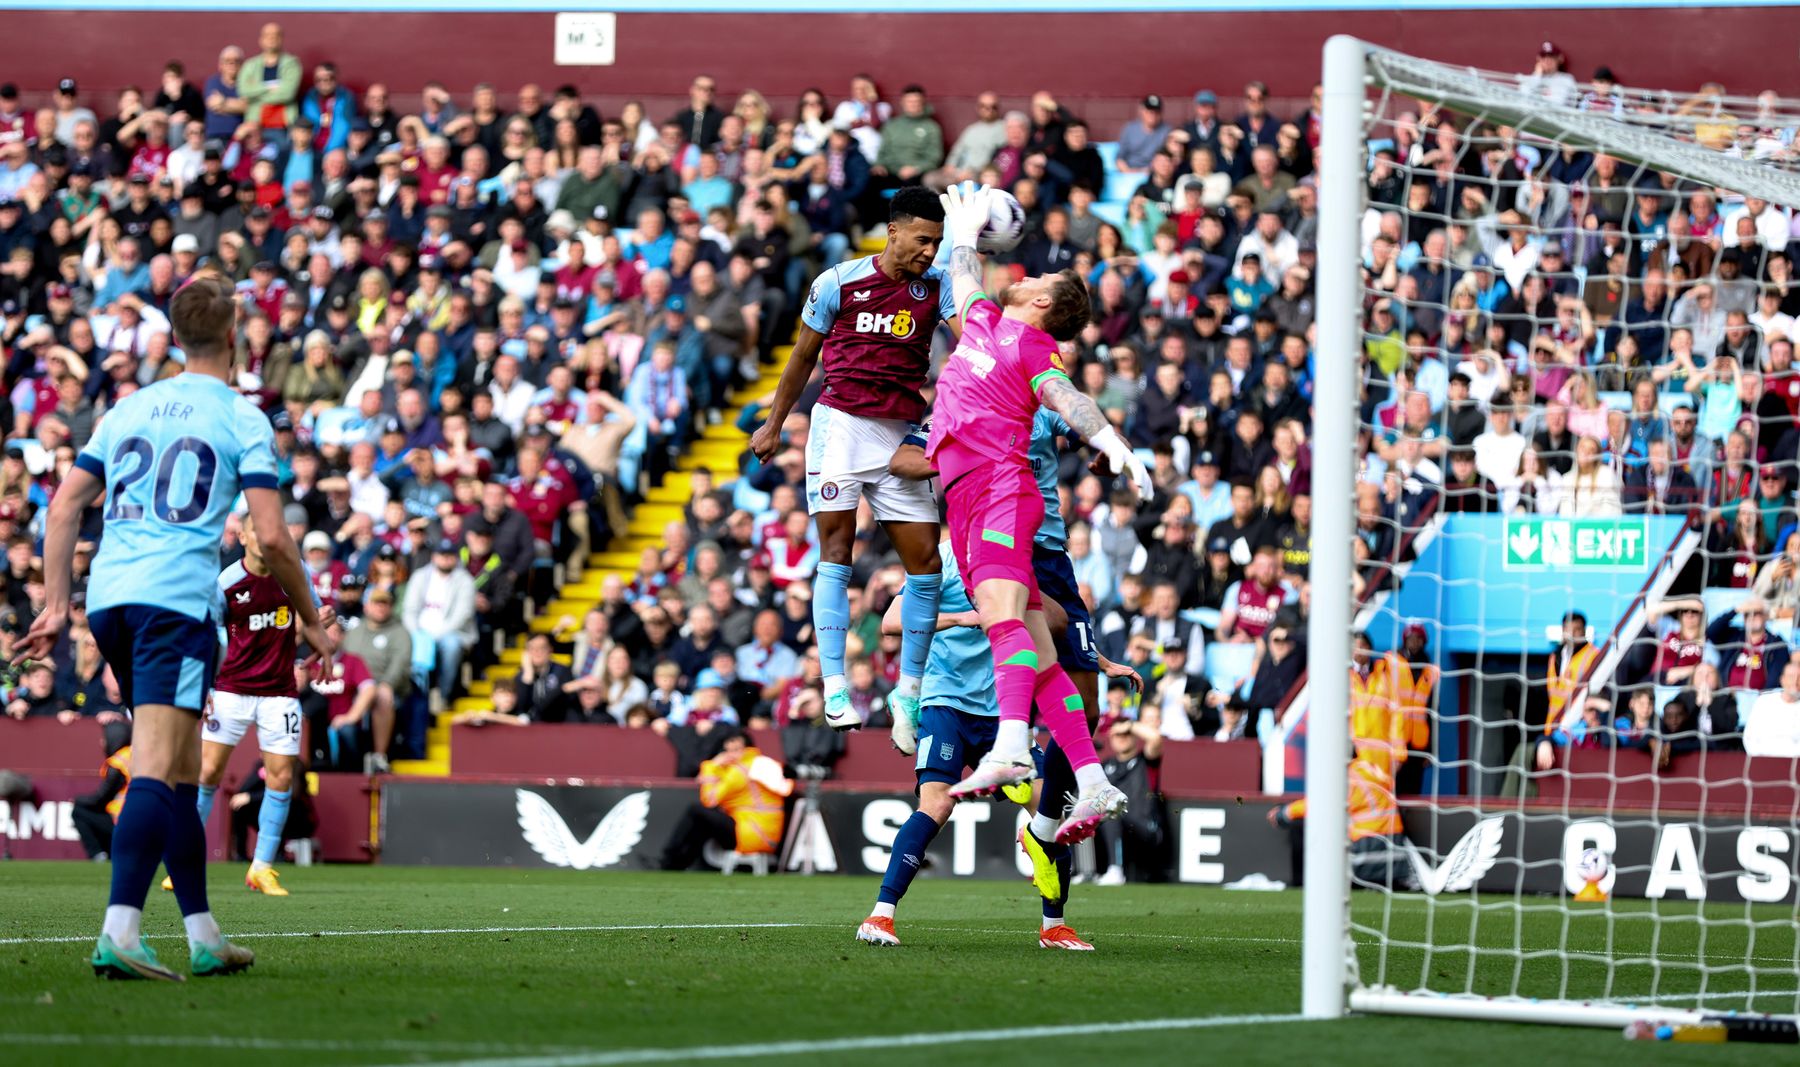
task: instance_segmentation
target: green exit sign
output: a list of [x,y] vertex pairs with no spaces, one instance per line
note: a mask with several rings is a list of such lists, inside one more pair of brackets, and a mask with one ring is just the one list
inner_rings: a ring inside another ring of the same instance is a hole
[[1649,565],[1649,523],[1645,517],[1595,518],[1556,518],[1529,516],[1508,516],[1504,536],[1504,570],[1536,570],[1570,568],[1594,570],[1644,571]]

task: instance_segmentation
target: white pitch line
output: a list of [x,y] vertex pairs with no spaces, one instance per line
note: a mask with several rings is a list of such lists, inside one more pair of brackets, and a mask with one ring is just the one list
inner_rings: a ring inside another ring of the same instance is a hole
[[1010,1041],[1040,1041],[1049,1038],[1206,1029],[1237,1026],[1281,1024],[1304,1021],[1300,1014],[1254,1014],[1246,1015],[1161,1019],[1021,1028],[906,1034],[850,1038],[691,1047],[647,1048],[501,1058],[451,1061],[434,1067],[618,1067],[622,1065],[808,1055],[917,1048]]
[[569,1046],[539,1046],[499,1043],[428,1042],[385,1039],[340,1040],[267,1038],[194,1035],[27,1033],[0,1032],[0,1047],[13,1045],[62,1046],[95,1046],[118,1045],[272,1051],[351,1052],[366,1051],[469,1054],[484,1052],[503,1054],[570,1052]]
[[[505,926],[450,928],[390,929],[259,932],[230,934],[234,940],[247,941],[276,938],[305,938],[387,936],[429,936],[561,932],[617,932],[679,930],[774,929],[820,927],[828,924],[794,923],[731,923],[727,924],[660,924],[549,926]],[[93,935],[10,938],[0,939],[0,945],[85,943],[94,940]],[[183,935],[145,935],[146,940],[174,939]]]

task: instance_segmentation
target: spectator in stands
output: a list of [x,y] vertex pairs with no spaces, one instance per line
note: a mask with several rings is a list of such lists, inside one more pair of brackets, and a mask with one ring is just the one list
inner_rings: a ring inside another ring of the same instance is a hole
[[1783,663],[1779,673],[1779,688],[1762,693],[1753,703],[1744,726],[1742,742],[1744,750],[1750,756],[1789,758],[1800,757],[1800,661],[1789,660]]
[[1725,689],[1763,691],[1779,681],[1790,656],[1788,645],[1767,630],[1768,610],[1765,600],[1753,595],[1715,618],[1707,627],[1706,639],[1716,652]]
[[[412,693],[413,651],[411,637],[406,628],[395,618],[393,593],[385,589],[375,589],[368,593],[363,617],[358,625],[346,631],[342,647],[362,659],[376,683],[376,695],[372,710],[373,768],[384,773],[388,770],[388,753],[396,722],[396,712]],[[422,747],[423,738],[410,730],[407,735],[415,747]]]
[[1155,704],[1146,703],[1139,721],[1124,719],[1113,722],[1108,734],[1108,752],[1101,763],[1110,783],[1125,793],[1130,800],[1129,815],[1102,823],[1096,838],[1098,856],[1108,865],[1097,885],[1122,885],[1129,881],[1143,880],[1162,869],[1160,854],[1164,836],[1162,801],[1160,793],[1160,769],[1164,740]]
[[1646,463],[1626,467],[1622,492],[1622,508],[1627,513],[1691,515],[1701,504],[1701,494],[1688,471],[1672,462],[1670,441],[1659,438],[1650,440],[1646,448]]
[[1657,686],[1682,686],[1691,683],[1707,652],[1704,628],[1704,603],[1698,596],[1662,601],[1647,608],[1647,619],[1652,626],[1672,614],[1676,624],[1658,640],[1650,672]]
[[[531,635],[527,642],[517,681],[520,699],[519,713],[533,722],[558,723],[568,721],[581,721],[578,712],[572,714],[574,704],[569,691],[574,681],[570,669],[553,658],[553,644],[549,635],[539,632]],[[640,682],[640,702],[643,688]]]
[[461,662],[476,637],[474,582],[459,564],[460,546],[446,537],[432,546],[430,565],[417,572],[407,584],[404,603],[405,624],[413,643],[413,684],[417,690],[428,693],[432,713],[442,712],[457,692]]

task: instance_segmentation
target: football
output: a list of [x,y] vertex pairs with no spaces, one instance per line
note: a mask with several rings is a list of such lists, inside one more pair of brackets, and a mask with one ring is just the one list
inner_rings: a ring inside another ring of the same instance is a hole
[[1576,866],[1577,873],[1584,881],[1596,883],[1604,879],[1611,869],[1610,859],[1606,853],[1594,848],[1588,848],[1583,851],[1578,859]]
[[1003,253],[1013,250],[1021,241],[1025,225],[1025,212],[1017,200],[1006,190],[990,187],[990,216],[977,241],[977,250],[985,254]]

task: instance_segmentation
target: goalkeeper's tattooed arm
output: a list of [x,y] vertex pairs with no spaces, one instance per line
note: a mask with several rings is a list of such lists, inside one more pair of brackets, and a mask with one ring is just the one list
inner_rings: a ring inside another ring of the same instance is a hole
[[1090,442],[1103,433],[1111,429],[1110,423],[1092,400],[1079,392],[1068,378],[1060,375],[1052,375],[1044,380],[1037,393],[1040,403],[1060,414],[1072,431],[1081,438]]
[[977,298],[987,298],[982,291],[982,262],[977,252],[971,247],[957,247],[952,250],[949,263],[955,305],[959,318],[965,315],[970,302]]

